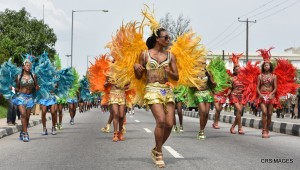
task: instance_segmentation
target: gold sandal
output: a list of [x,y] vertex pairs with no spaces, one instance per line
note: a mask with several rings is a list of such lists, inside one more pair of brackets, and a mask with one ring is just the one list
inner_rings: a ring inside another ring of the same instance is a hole
[[163,156],[162,152],[159,152],[155,151],[155,166],[157,166],[159,168],[165,168],[165,164],[163,160]]
[[155,155],[156,149],[156,145],[151,151],[151,157],[155,165],[156,160]]

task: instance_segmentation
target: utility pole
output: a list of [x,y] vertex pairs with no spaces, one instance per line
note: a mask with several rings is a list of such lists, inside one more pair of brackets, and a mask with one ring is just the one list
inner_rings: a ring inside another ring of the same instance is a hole
[[222,60],[225,61],[224,49],[223,51],[222,49]]
[[72,55],[64,55],[68,58],[67,61],[67,67],[69,67],[69,63],[68,65],[69,61],[69,57]]
[[248,18],[244,21],[240,20],[240,18],[238,18],[238,21],[241,22],[246,22],[246,64],[248,61],[248,45],[249,47],[248,43],[249,39],[248,40],[249,28],[249,22],[252,23],[256,23],[256,20],[252,21],[249,21]]
[[43,25],[44,23],[44,3],[43,5]]

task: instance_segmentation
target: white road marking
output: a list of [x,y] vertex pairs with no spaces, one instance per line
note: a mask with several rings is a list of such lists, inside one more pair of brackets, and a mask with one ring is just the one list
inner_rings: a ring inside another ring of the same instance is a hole
[[131,118],[133,118],[133,116],[128,116]]
[[139,120],[135,120],[135,122],[141,122]]
[[152,133],[152,131],[147,128],[144,128],[144,130],[148,133]]
[[176,158],[184,158],[184,157],[172,148],[169,146],[164,146],[164,148],[168,151],[170,151],[168,152]]

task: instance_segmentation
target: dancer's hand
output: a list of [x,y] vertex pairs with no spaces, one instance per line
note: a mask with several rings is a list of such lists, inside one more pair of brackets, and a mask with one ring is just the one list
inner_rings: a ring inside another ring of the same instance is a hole
[[261,94],[258,96],[263,99],[264,99],[264,96]]
[[274,97],[274,95],[273,94],[269,94],[268,97],[269,99],[273,99]]
[[109,86],[110,83],[106,81],[104,84],[104,86],[105,88]]
[[135,65],[134,63],[134,70],[139,71],[137,72],[142,73],[145,68],[140,64],[136,63]]
[[165,66],[164,69],[167,73],[170,73],[171,71],[169,66]]

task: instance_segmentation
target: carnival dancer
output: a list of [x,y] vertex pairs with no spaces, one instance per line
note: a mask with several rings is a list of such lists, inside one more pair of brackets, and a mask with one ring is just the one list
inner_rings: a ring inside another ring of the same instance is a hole
[[77,71],[76,72],[75,68],[72,68],[72,71],[74,79],[72,86],[73,87],[69,90],[68,95],[67,103],[69,104],[69,111],[71,119],[70,121],[70,125],[74,125],[74,120],[76,113],[77,104],[78,100],[78,96],[79,82],[79,75]]
[[83,113],[83,111],[87,111],[87,104],[90,96],[89,83],[86,76],[82,76],[84,77],[80,80],[79,97],[79,106],[80,106],[79,108],[81,113]]
[[57,101],[57,106],[56,110],[58,114],[57,113],[58,117],[58,120],[56,125],[56,129],[61,130],[62,130],[63,126],[62,128],[63,111],[63,106],[67,104],[66,98],[58,98]]
[[[197,77],[200,69],[194,64],[204,52],[203,48],[198,49],[199,45],[200,37],[193,38],[195,34],[193,33],[189,33],[182,35],[181,39],[177,40],[167,52],[165,48],[170,44],[170,38],[167,30],[161,27],[150,12],[148,12],[149,7],[144,9],[141,13],[150,21],[144,25],[149,25],[152,31],[152,36],[148,38],[146,44],[143,39],[143,22],[139,25],[135,22],[127,24],[120,29],[122,34],[120,40],[123,44],[118,47],[119,42],[114,43],[120,55],[115,55],[119,57],[119,59],[115,60],[121,64],[115,64],[114,71],[111,72],[116,74],[112,77],[119,86],[124,87],[127,82],[131,82],[131,87],[136,87],[136,98],[137,104],[141,106],[145,104],[150,108],[156,121],[156,126],[154,134],[156,143],[155,147],[151,151],[151,155],[154,162],[157,167],[162,168],[166,166],[163,160],[162,147],[170,135],[174,121],[175,105],[174,95],[172,89],[178,85],[191,86],[198,87],[198,83],[201,84]],[[178,72],[177,68],[178,64],[182,68],[182,72]],[[174,53],[180,54],[176,59]],[[180,84],[178,80],[181,80]]]
[[182,133],[184,132],[183,127],[183,118],[182,107],[185,101],[186,94],[187,88],[188,87],[183,86],[179,86],[176,88],[174,88],[175,102],[176,103],[175,108],[176,108],[179,120],[179,125],[180,123],[179,129],[176,125],[176,118],[174,113],[174,121],[173,132],[178,133],[176,132]]
[[216,82],[216,86],[215,87],[211,89],[213,91],[214,95],[214,99],[215,113],[214,122],[211,126],[215,129],[219,129],[220,128],[218,124],[220,114],[221,110],[222,112],[223,106],[226,102],[227,97],[223,94],[226,94],[228,91],[230,86],[230,76],[231,74],[229,70],[226,70],[225,63],[221,58],[222,57],[214,57],[209,64],[207,68],[212,75],[214,79],[214,82]]
[[56,129],[61,130],[62,130],[62,124],[63,114],[62,112],[63,106],[67,104],[67,99],[66,99],[68,95],[68,90],[72,88],[72,84],[74,80],[74,79],[71,67],[63,69],[61,69],[60,59],[58,55],[55,55],[55,66],[57,71],[56,74],[58,77],[58,83],[57,81],[58,86],[55,90],[55,94],[57,102],[56,112],[58,116],[58,120],[56,125]]
[[273,72],[273,66],[270,60],[271,56],[270,50],[274,48],[271,48],[268,50],[261,49],[257,50],[263,58],[264,61],[261,67],[261,73],[258,77],[257,84],[257,92],[259,97],[258,102],[259,103],[262,110],[262,138],[269,138],[269,127],[271,123],[271,119],[273,111],[273,106],[278,104],[278,100],[275,97],[275,96],[277,89],[277,77]]
[[273,66],[270,61],[271,54],[270,50],[274,48],[272,47],[268,49],[259,49],[258,51],[264,60],[261,69],[257,66],[259,62],[257,62],[253,65],[249,61],[246,66],[240,70],[240,74],[238,76],[239,80],[243,83],[244,89],[244,94],[243,94],[245,101],[254,102],[258,108],[260,106],[263,112],[262,121],[262,138],[269,138],[269,127],[271,123],[271,118],[273,107],[282,108],[279,100],[281,96],[287,96],[289,92],[291,94],[295,94],[297,89],[299,86],[296,82],[295,78],[296,76],[296,68],[286,59],[276,59],[276,66],[273,72],[272,71]]
[[174,114],[175,106],[174,95],[170,87],[164,83],[168,83],[168,77],[169,77],[175,80],[179,79],[178,73],[176,65],[176,61],[175,57],[171,53],[164,50],[163,48],[168,46],[170,38],[169,39],[168,32],[163,28],[154,31],[152,36],[147,39],[147,46],[149,50],[141,53],[139,63],[134,65],[134,69],[136,76],[140,80],[145,72],[147,78],[147,82],[146,91],[144,98],[147,105],[149,105],[153,115],[156,120],[155,136],[156,144],[155,148],[153,148],[153,152],[155,156],[155,161],[158,167],[165,167],[163,160],[162,155],[162,146],[168,138],[170,134],[173,125],[174,119]]
[[232,88],[230,89],[229,90],[225,96],[227,96],[229,95],[230,104],[234,105],[234,106],[236,110],[236,115],[235,120],[232,125],[230,129],[230,133],[232,134],[236,134],[236,132],[234,130],[235,126],[238,125],[238,134],[239,134],[243,135],[244,133],[242,126],[241,117],[242,109],[246,102],[245,101],[243,97],[244,87],[244,86],[238,78],[239,71],[240,67],[238,60],[243,54],[234,54],[233,52],[231,59],[234,65],[233,70],[233,75],[234,75],[231,79],[232,84]]
[[89,69],[88,79],[90,83],[90,88],[91,92],[100,92],[102,93],[101,102],[100,104],[103,109],[103,111],[109,111],[110,115],[107,123],[105,127],[101,128],[101,131],[105,133],[109,133],[110,131],[110,125],[113,120],[113,115],[110,107],[109,106],[109,98],[110,86],[104,87],[104,84],[107,80],[107,76],[109,73],[109,68],[110,68],[109,64],[111,61],[109,60],[107,55],[106,54],[99,57],[95,57],[95,63],[91,63],[91,65]]
[[[16,116],[17,108],[18,107],[13,104],[12,100],[15,96],[15,90],[11,88],[14,87],[16,87],[16,81],[15,83],[16,78],[21,71],[21,68],[18,67],[13,63],[11,57],[8,61],[3,63],[0,67],[0,98],[4,97],[8,102],[9,104],[8,112],[7,117],[7,121],[8,125],[17,125],[17,123],[15,122]],[[20,115],[17,116],[20,117]]]
[[27,129],[29,122],[30,117],[31,109],[34,105],[33,97],[32,97],[34,89],[35,90],[39,90],[40,88],[37,82],[37,80],[36,75],[31,72],[32,61],[33,63],[34,59],[35,58],[31,55],[27,55],[25,60],[23,61],[23,65],[21,74],[17,76],[16,81],[16,86],[15,91],[19,93],[18,94],[17,97],[13,99],[13,103],[18,106],[18,110],[19,110],[21,114],[22,130],[20,134],[20,140],[22,140],[25,142],[29,142],[30,139],[29,136]]
[[198,106],[199,117],[200,125],[200,130],[198,134],[198,139],[200,140],[204,140],[206,137],[204,133],[204,130],[206,126],[208,119],[209,111],[211,103],[214,101],[212,90],[211,90],[216,84],[213,80],[211,73],[209,73],[206,69],[206,63],[205,58],[200,64],[203,69],[203,72],[199,74],[199,79],[201,79],[204,83],[204,85],[200,86],[201,87],[193,90],[195,90],[194,93],[195,102]]
[[174,94],[169,84],[170,79],[172,79],[176,82],[179,78],[178,72],[176,64],[176,59],[172,53],[164,49],[169,45],[170,41],[170,37],[166,29],[160,27],[160,25],[156,22],[154,18],[147,10],[142,11],[143,15],[148,19],[151,24],[152,36],[147,39],[146,43],[148,50],[142,51],[139,57],[138,63],[134,64],[134,72],[137,79],[142,79],[144,75],[147,83],[145,89],[144,98],[144,102],[151,110],[154,117],[156,121],[156,125],[154,133],[156,146],[152,150],[152,158],[155,164],[160,168],[166,167],[163,159],[162,146],[168,138],[171,132],[173,125],[174,121],[175,103]]
[[56,111],[57,105],[56,99],[54,91],[58,86],[57,81],[58,83],[58,75],[57,77],[55,68],[51,62],[48,57],[48,55],[45,51],[39,58],[38,64],[35,68],[35,72],[36,74],[40,79],[41,85],[40,83],[41,88],[41,92],[46,92],[38,99],[37,97],[36,99],[39,103],[41,107],[42,112],[41,117],[42,118],[43,130],[42,135],[48,135],[47,129],[46,126],[46,114],[49,107],[52,119],[52,135],[56,135],[56,131],[57,115]]
[[[126,99],[125,92],[129,87],[130,83],[123,87],[123,88],[118,86],[118,84],[112,83],[115,81],[109,81],[109,77],[108,75],[107,80],[104,84],[104,86],[106,89],[109,85],[110,87],[109,98],[109,106],[111,109],[113,116],[113,120],[114,132],[113,139],[112,137],[113,142],[122,141],[126,140],[125,139],[123,131],[123,127],[124,119],[126,108]],[[112,68],[115,63],[115,59],[113,59],[111,66]],[[109,73],[110,74],[115,70],[111,68],[111,69]]]

